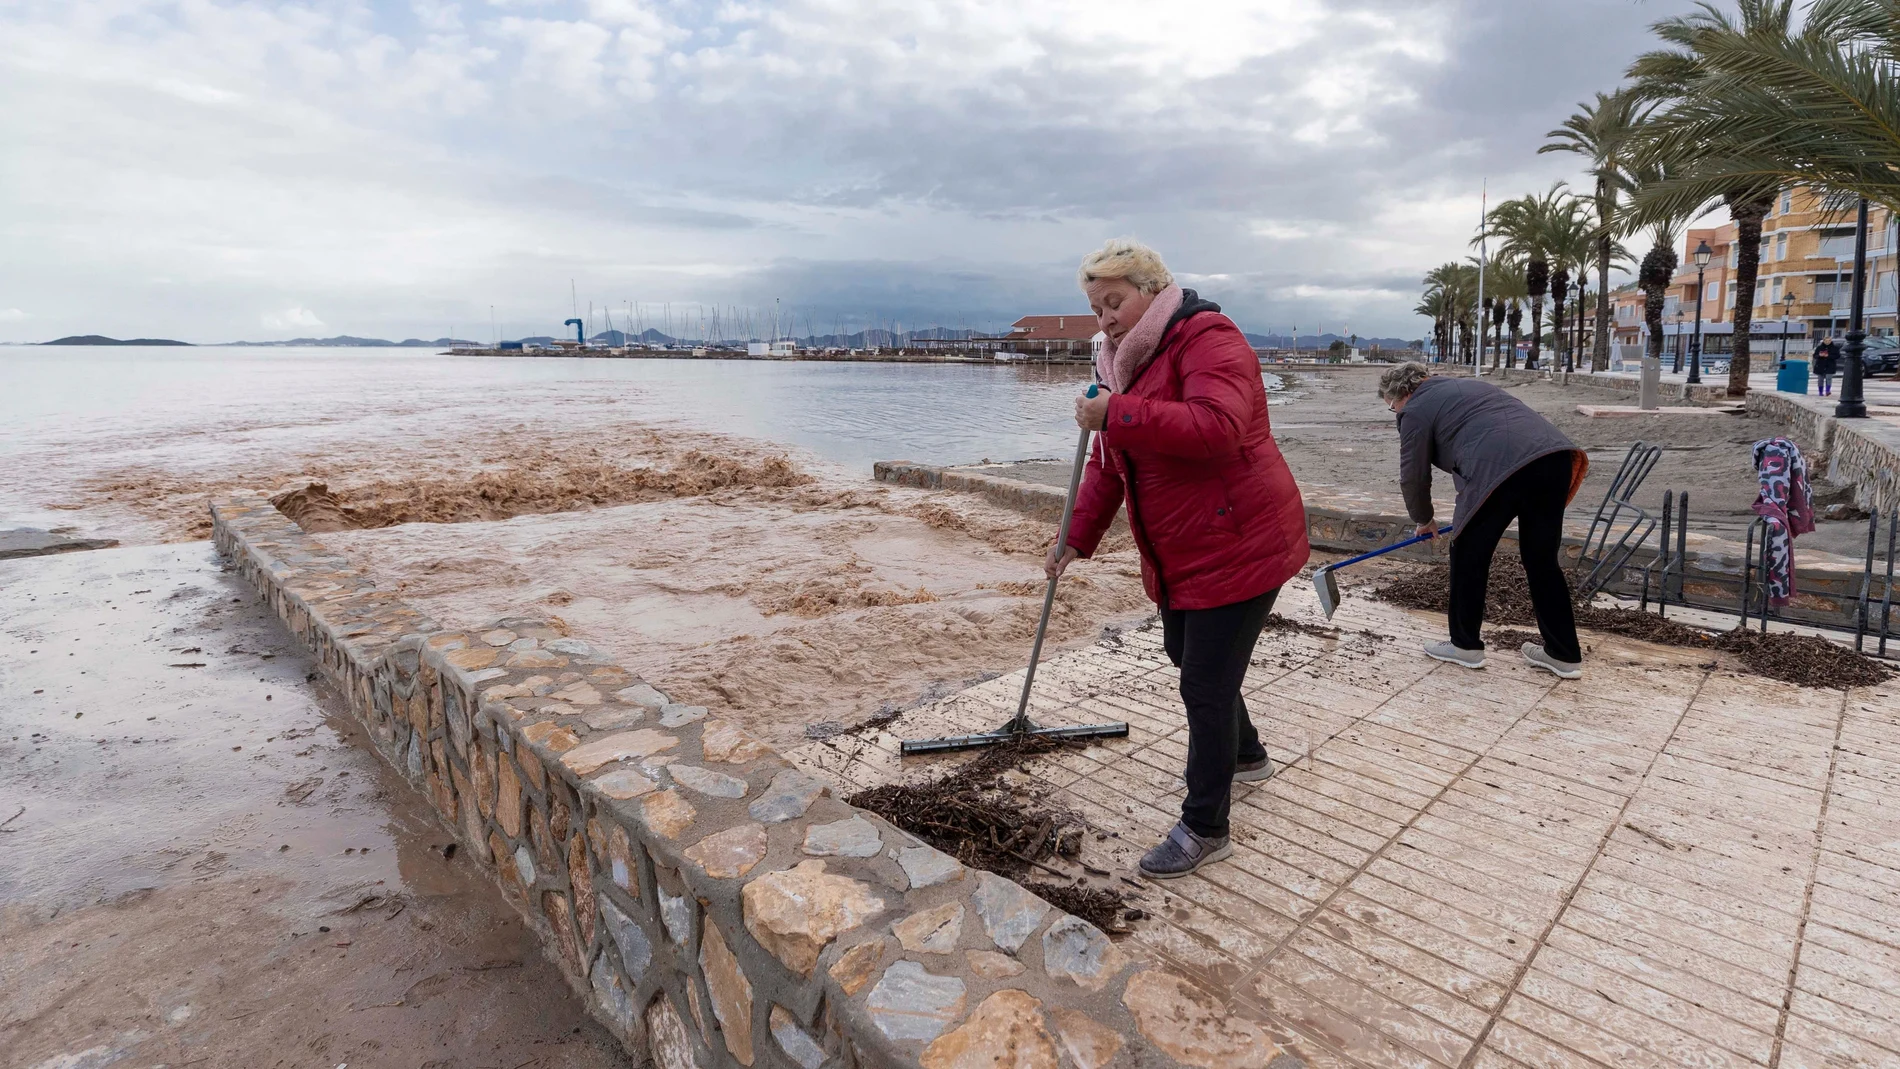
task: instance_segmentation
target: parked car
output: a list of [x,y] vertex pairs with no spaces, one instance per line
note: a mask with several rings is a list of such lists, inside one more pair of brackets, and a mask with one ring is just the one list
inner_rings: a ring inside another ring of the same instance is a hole
[[1881,373],[1893,373],[1900,372],[1900,336],[1891,336],[1868,337],[1863,354],[1863,374],[1869,376]]

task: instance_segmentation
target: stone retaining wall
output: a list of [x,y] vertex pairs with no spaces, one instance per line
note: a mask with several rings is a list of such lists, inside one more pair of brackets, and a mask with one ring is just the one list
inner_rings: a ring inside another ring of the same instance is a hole
[[[1414,526],[1407,517],[1383,511],[1385,503],[1368,495],[1330,488],[1324,491],[1304,488],[1309,543],[1318,549],[1349,553],[1363,552],[1409,538]],[[1864,565],[1858,560],[1797,549],[1796,596],[1789,606],[1776,610],[1780,619],[1852,629],[1858,615]],[[874,474],[880,481],[977,493],[998,504],[1056,522],[1065,504],[1065,489],[981,472],[898,461],[876,462]],[[1738,610],[1745,544],[1707,535],[1690,534],[1685,545],[1686,567],[1679,590],[1690,606],[1732,613]],[[1605,585],[1609,592],[1634,596],[1643,590],[1644,572],[1655,561],[1654,549],[1643,549]],[[1562,556],[1564,566],[1574,568],[1580,558],[1588,526],[1568,524]],[[1395,552],[1392,557],[1422,561],[1443,560],[1449,544],[1438,540]],[[1503,552],[1515,554],[1515,533],[1506,533]]]
[[[1625,373],[1580,371],[1567,373],[1559,371],[1492,368],[1486,366],[1481,377],[1495,381],[1514,383],[1549,382],[1559,385],[1577,385],[1614,391],[1636,397],[1640,390],[1640,381],[1636,376]],[[1721,383],[1704,383],[1691,387],[1684,384],[1665,380],[1659,383],[1658,396],[1665,401],[1683,401],[1695,405],[1727,404],[1725,377]],[[1471,375],[1470,365],[1433,365],[1434,374]]]
[[1294,1066],[1259,1029],[1177,974],[1139,959],[1089,924],[1054,909],[1016,883],[965,867],[873,816],[851,808],[740,728],[667,698],[549,620],[512,618],[477,631],[447,630],[385,592],[255,494],[214,504],[215,543],[315,655],[385,757],[428,797],[473,861],[490,870],[579,996],[633,1053],[664,1069],[990,1066]]
[[1831,415],[1832,404],[1770,391],[1751,390],[1746,401],[1746,410],[1785,421],[1804,439],[1815,443],[1816,464],[1831,482],[1854,486],[1856,504],[1864,509],[1883,511],[1900,503],[1900,428],[1885,420],[1875,418],[1843,420]]

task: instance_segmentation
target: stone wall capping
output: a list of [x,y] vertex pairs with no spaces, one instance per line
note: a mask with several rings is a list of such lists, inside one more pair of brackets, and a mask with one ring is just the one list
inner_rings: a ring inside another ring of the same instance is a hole
[[215,542],[344,693],[378,751],[428,798],[474,862],[488,868],[576,995],[633,1053],[667,1069],[807,1069],[985,1064],[1120,1066],[1197,1065],[1259,1030],[1184,1035],[1178,1021],[1144,1020],[1123,1001],[1133,980],[1177,999],[1194,1022],[1212,1028],[1192,985],[1009,881],[965,866],[873,815],[853,809],[736,724],[669,698],[551,620],[511,616],[466,630],[444,627],[395,598],[275,510],[261,493],[236,493],[212,504]]

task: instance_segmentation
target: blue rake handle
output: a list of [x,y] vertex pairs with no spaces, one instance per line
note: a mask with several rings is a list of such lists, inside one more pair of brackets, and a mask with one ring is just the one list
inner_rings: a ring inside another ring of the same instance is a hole
[[1325,566],[1327,570],[1332,571],[1389,553],[1427,540],[1432,537],[1440,537],[1452,532],[1453,526],[1446,526],[1439,529],[1433,536],[1415,535],[1402,541],[1377,549]]

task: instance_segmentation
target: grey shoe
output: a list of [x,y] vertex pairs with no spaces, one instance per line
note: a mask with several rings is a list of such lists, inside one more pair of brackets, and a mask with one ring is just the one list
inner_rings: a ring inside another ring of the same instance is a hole
[[1233,779],[1240,782],[1257,782],[1269,779],[1278,771],[1269,757],[1264,757],[1258,761],[1238,763],[1235,767]]
[[1193,832],[1182,823],[1178,822],[1162,842],[1144,854],[1138,866],[1139,873],[1146,878],[1159,880],[1178,878],[1191,874],[1204,866],[1228,857],[1232,852],[1229,837],[1205,838]]
[[1533,666],[1545,669],[1563,679],[1576,679],[1582,677],[1581,662],[1569,662],[1561,661],[1551,656],[1541,644],[1526,642],[1521,647],[1521,651],[1527,663]]
[[1470,669],[1482,669],[1485,665],[1485,653],[1483,649],[1471,650],[1460,648],[1448,641],[1427,644],[1423,650],[1425,655],[1436,660],[1461,666]]

